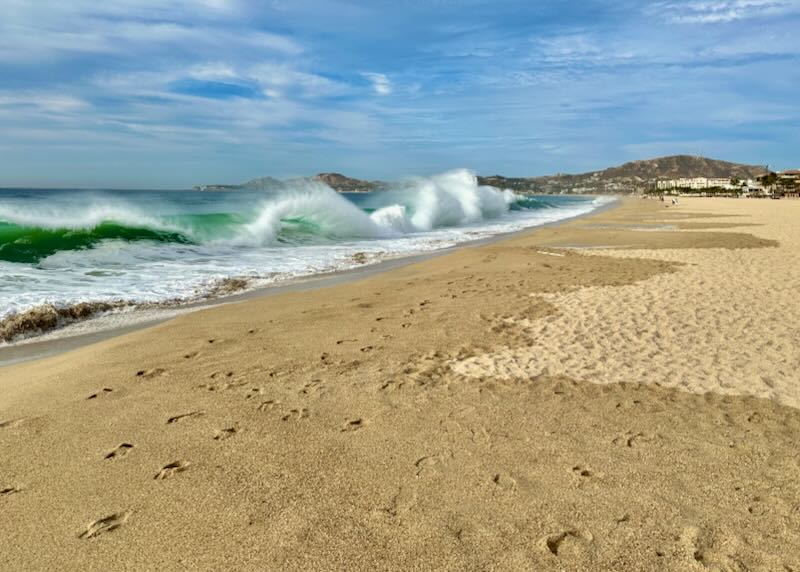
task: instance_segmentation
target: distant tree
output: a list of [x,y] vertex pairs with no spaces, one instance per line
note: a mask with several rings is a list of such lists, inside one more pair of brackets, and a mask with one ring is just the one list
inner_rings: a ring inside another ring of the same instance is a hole
[[769,173],[758,178],[759,182],[766,187],[772,186],[776,184],[779,178],[776,172],[770,172]]

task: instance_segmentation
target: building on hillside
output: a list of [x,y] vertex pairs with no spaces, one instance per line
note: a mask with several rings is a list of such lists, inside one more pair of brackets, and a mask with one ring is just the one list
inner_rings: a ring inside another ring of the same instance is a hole
[[707,188],[722,188],[732,190],[738,188],[738,187],[732,184],[732,178],[708,178],[707,181]]
[[661,180],[657,181],[657,189],[664,191],[684,189],[701,190],[716,188],[720,188],[730,190],[737,190],[739,187],[733,185],[730,178],[718,178],[694,177],[692,178],[682,178],[667,180]]
[[788,170],[778,173],[778,179],[784,190],[783,195],[787,197],[800,197],[800,170],[794,169],[796,170]]

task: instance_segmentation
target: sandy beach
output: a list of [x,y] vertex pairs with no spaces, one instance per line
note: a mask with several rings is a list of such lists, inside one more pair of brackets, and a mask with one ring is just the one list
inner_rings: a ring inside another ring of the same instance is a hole
[[625,199],[615,209],[319,290],[281,294],[208,309],[46,359],[0,368],[0,570],[800,570],[800,303],[800,200],[688,199],[675,207],[651,200]]

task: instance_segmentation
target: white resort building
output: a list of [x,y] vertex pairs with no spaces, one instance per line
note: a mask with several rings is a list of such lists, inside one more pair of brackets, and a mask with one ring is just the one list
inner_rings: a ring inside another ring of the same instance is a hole
[[[700,190],[714,188],[719,188],[732,190],[740,188],[733,185],[730,178],[717,178],[696,177],[692,178],[681,178],[669,180],[663,180],[657,181],[657,190],[690,189]],[[749,185],[751,181],[746,182]]]

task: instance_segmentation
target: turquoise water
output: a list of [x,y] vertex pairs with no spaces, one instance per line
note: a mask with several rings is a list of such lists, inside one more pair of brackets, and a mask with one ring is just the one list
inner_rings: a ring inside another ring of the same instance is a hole
[[318,181],[293,181],[280,190],[221,192],[172,191],[109,191],[0,189],[0,319],[46,302],[64,306],[86,301],[111,301],[156,302],[193,299],[204,295],[223,278],[246,277],[254,287],[301,276],[329,272],[383,259],[439,249],[463,242],[545,223],[587,212],[599,204],[589,197],[525,197],[497,189],[478,186],[475,177],[467,171],[456,171],[432,177],[409,179],[386,191],[364,194],[339,194]]

